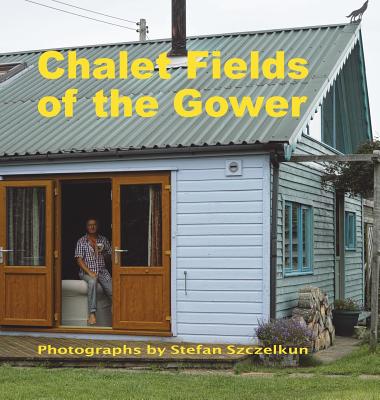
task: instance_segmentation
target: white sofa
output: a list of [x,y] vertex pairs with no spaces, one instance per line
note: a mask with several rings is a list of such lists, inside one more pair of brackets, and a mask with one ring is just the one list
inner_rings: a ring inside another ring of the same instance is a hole
[[[82,280],[62,280],[62,326],[87,326],[88,310],[87,283]],[[112,327],[112,306],[111,302],[104,293],[102,288],[99,283],[97,286],[97,322],[96,326]]]

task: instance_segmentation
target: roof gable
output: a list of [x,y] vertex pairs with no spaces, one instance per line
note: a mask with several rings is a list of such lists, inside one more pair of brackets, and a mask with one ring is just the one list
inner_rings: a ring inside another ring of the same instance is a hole
[[361,39],[355,46],[350,55],[329,91],[323,104],[322,113],[323,117],[322,128],[322,138],[323,142],[343,153],[355,153],[360,145],[372,139],[372,131],[365,73],[365,67]]

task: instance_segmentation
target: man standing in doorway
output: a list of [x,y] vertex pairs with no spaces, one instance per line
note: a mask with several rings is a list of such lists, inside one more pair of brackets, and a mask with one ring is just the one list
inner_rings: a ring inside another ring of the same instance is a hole
[[89,314],[88,321],[88,325],[95,325],[96,321],[97,301],[96,297],[97,281],[101,285],[106,296],[112,301],[112,279],[110,274],[106,268],[106,259],[112,255],[112,251],[111,246],[107,238],[98,233],[98,222],[96,218],[91,218],[86,221],[86,226],[87,234],[80,238],[77,243],[75,254],[76,261],[80,269],[79,274],[80,278],[86,281],[88,285],[88,310]]

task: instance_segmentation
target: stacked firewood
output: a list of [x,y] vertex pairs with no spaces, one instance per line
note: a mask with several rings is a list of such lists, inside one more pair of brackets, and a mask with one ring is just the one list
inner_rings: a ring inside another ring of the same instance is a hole
[[335,329],[332,322],[332,305],[329,304],[327,294],[323,293],[319,288],[309,287],[305,287],[299,291],[298,306],[293,311],[293,318],[299,321],[303,325],[308,327],[313,333],[313,350],[316,352],[327,348],[334,344],[335,336]]

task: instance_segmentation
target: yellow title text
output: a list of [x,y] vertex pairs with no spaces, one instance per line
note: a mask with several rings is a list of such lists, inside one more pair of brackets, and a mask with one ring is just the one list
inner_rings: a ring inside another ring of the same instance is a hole
[[[52,118],[62,114],[67,118],[75,117],[75,104],[89,96],[89,86],[83,85],[84,91],[80,93],[80,81],[93,80],[117,82],[119,88],[99,89],[90,94],[96,117],[101,119],[122,117],[129,118],[136,116],[144,118],[153,118],[159,113],[160,105],[157,97],[150,95],[149,85],[145,86],[147,94],[123,93],[122,88],[130,87],[121,83],[127,80],[151,80],[153,85],[157,86],[160,79],[166,81],[177,77],[176,89],[168,89],[169,94],[173,94],[172,103],[174,111],[183,118],[193,118],[205,115],[212,118],[220,118],[231,113],[237,118],[249,117],[258,119],[262,114],[274,118],[283,118],[287,116],[299,118],[308,99],[306,96],[293,96],[288,98],[278,95],[268,96],[253,96],[254,88],[273,82],[285,81],[285,85],[306,79],[309,74],[308,61],[300,57],[288,58],[284,51],[277,51],[270,57],[263,57],[259,51],[250,51],[246,58],[228,57],[220,51],[189,51],[187,59],[181,64],[172,64],[173,60],[164,52],[153,58],[134,58],[126,51],[120,51],[116,58],[101,57],[90,59],[80,55],[81,51],[59,51],[51,50],[43,53],[39,58],[38,67],[40,75],[47,80],[63,80],[78,83],[77,87],[68,87],[59,95],[47,95],[38,101],[38,111],[43,117]],[[206,77],[208,88],[224,89],[213,96],[201,88],[191,87],[190,82],[204,81]],[[249,93],[239,96],[228,96],[230,85],[238,85]],[[223,87],[217,84],[223,79]],[[159,91],[166,93],[164,87]]]

